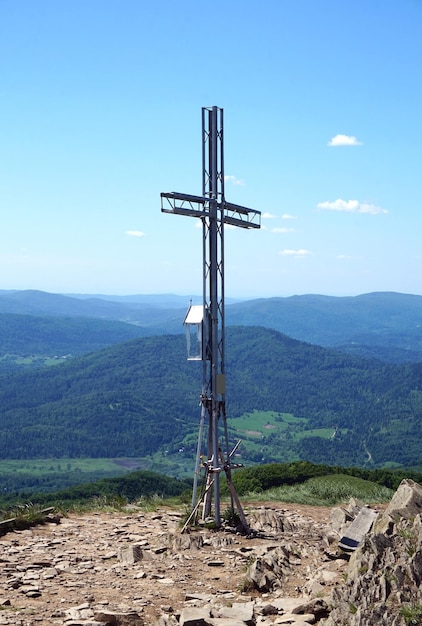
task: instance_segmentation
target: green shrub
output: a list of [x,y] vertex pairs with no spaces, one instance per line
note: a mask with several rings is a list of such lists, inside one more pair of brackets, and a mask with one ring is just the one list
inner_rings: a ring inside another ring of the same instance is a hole
[[420,604],[412,603],[402,606],[400,610],[400,614],[404,619],[405,623],[409,626],[422,626],[422,607]]

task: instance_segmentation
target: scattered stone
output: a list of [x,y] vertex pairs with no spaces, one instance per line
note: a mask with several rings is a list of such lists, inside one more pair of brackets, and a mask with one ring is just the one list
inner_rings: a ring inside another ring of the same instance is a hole
[[173,579],[169,578],[158,578],[158,582],[161,584],[166,585],[174,585],[175,583],[175,581]]
[[60,525],[36,527],[27,532],[9,533],[1,538],[0,586],[4,591],[4,600],[0,602],[0,626],[35,626],[38,622],[44,626],[252,626],[272,626],[280,624],[332,626],[339,624],[350,626],[400,625],[388,607],[414,602],[422,604],[422,518],[418,511],[418,487],[410,485],[413,496],[405,498],[407,515],[402,517],[403,499],[388,514],[387,532],[371,531],[348,561],[327,557],[327,543],[332,548],[363,505],[353,501],[330,516],[330,510],[286,505],[282,510],[263,507],[247,512],[248,523],[257,532],[249,537],[205,528],[180,535],[180,516],[162,509],[157,515],[137,511],[89,514],[64,518]]
[[134,546],[129,546],[125,548],[120,549],[118,554],[119,560],[125,564],[131,565],[142,560],[143,556],[143,551],[139,545],[132,545]]
[[185,600],[187,601],[194,600],[198,600],[204,603],[211,602],[213,598],[213,596],[211,595],[199,593],[192,592],[188,592],[185,596]]
[[259,608],[257,612],[265,616],[276,615],[278,615],[279,612],[277,608],[271,604],[265,604],[260,610]]
[[94,619],[103,626],[106,624],[109,626],[144,626],[144,621],[135,611],[129,612],[98,611],[95,611],[93,615]]
[[49,567],[45,569],[42,574],[42,578],[45,580],[50,580],[55,578],[59,573],[57,569],[52,567]]

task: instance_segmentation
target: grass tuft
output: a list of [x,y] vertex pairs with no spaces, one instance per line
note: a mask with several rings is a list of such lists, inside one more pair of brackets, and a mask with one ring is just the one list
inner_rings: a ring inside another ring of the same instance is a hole
[[247,500],[253,501],[253,499],[273,501],[280,501],[299,504],[322,506],[331,506],[347,502],[353,497],[364,502],[385,502],[391,499],[393,491],[375,483],[351,476],[338,474],[312,478],[303,483],[291,486],[285,485],[271,489],[264,493],[254,494],[248,494]]
[[416,603],[412,603],[402,606],[400,610],[400,614],[403,618],[407,626],[422,626],[422,606]]

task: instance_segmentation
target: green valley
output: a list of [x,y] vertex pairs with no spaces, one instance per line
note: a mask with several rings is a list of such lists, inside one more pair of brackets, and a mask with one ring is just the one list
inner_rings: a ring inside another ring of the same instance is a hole
[[[185,298],[170,296],[141,296],[123,297],[63,296],[35,291],[0,293],[0,489],[9,490],[48,491],[141,469],[183,478],[192,476],[197,447],[201,364],[187,361],[182,322]],[[322,464],[329,463],[344,467],[380,468],[421,467],[422,372],[421,341],[422,297],[379,292],[351,298],[304,296],[228,303],[226,349],[227,416],[229,447],[237,446],[235,461],[249,467],[264,463],[306,461]]]
[[[276,331],[257,327],[230,327],[227,332],[227,406],[230,446],[242,439],[239,459],[246,464],[303,459],[317,463],[378,467],[395,465],[406,466],[420,464],[421,434],[419,425],[422,414],[422,364],[396,365],[370,361],[292,339]],[[0,459],[21,459],[134,458],[143,460],[148,468],[174,475],[190,472],[194,461],[199,420],[200,362],[187,362],[183,335],[163,335],[132,340],[47,368],[14,373],[3,373],[0,378]]]

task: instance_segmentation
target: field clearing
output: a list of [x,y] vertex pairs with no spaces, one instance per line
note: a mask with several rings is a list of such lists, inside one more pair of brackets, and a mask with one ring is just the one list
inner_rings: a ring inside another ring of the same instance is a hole
[[229,436],[231,441],[241,440],[242,444],[237,452],[241,461],[246,463],[281,462],[297,460],[298,456],[294,447],[300,439],[313,434],[320,437],[327,438],[332,435],[333,429],[306,430],[309,422],[307,418],[299,418],[291,414],[272,411],[261,411],[255,410],[240,417],[227,419]]
[[107,478],[115,477],[134,470],[134,459],[130,459],[130,463],[126,465],[126,459],[117,459],[95,458],[71,459],[38,459],[0,460],[0,494],[7,496],[22,494],[29,498],[35,493],[58,491],[76,485],[88,483]]
[[186,461],[182,455],[176,455],[172,458],[166,456],[161,453],[156,454],[145,458],[110,458],[52,459],[0,460],[0,493],[7,497],[20,494],[28,498],[33,494],[45,492],[56,492],[73,486],[91,483],[107,478],[114,478],[138,470],[143,470],[179,478],[194,476],[194,459]]
[[44,367],[48,367],[59,364],[73,357],[71,355],[55,356],[53,357],[45,355],[33,355],[29,356],[11,355],[7,354],[0,357],[0,362],[6,369],[15,366],[19,368]]
[[133,462],[139,461],[135,459],[130,459],[132,466],[130,469],[125,467],[125,459],[89,458],[76,459],[52,459],[12,460],[6,459],[0,461],[0,473],[20,473],[36,475],[43,475],[51,473],[55,474],[63,472],[108,472],[123,473],[133,468]]
[[306,437],[319,437],[323,439],[328,439],[332,438],[336,430],[332,428],[321,428],[317,429],[305,430],[294,434],[293,438],[297,441]]
[[304,418],[298,418],[290,414],[271,411],[254,411],[235,418],[228,418],[227,422],[229,430],[247,433],[248,431],[256,433],[259,432],[264,436],[275,430],[284,431],[290,427],[299,425],[303,427],[309,422]]

